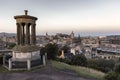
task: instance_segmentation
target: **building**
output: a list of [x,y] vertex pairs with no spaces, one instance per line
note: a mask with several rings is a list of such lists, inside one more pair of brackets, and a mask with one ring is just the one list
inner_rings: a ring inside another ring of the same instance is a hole
[[70,35],[70,38],[73,39],[74,39],[74,32],[72,31]]
[[108,59],[106,60],[112,59],[116,60],[120,59],[120,45],[118,44],[103,44],[105,45],[101,45],[98,49],[97,47],[97,57],[100,59]]

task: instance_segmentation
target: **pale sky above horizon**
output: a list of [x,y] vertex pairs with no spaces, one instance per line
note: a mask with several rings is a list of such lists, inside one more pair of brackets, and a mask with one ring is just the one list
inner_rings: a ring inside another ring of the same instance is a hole
[[24,10],[26,9],[30,12],[28,12],[29,15],[38,17],[37,24],[37,34],[45,34],[46,32],[51,33],[58,33],[62,32],[65,33],[69,33],[73,31],[77,33],[83,32],[84,33],[91,32],[102,33],[115,33],[115,32],[119,34],[118,32],[120,32],[120,0],[0,0],[0,32],[11,32],[15,33],[16,31],[16,23],[13,17],[14,16],[16,15],[20,15],[24,14]]

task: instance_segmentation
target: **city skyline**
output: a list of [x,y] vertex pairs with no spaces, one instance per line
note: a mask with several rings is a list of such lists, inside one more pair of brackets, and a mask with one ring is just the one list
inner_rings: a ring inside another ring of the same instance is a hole
[[66,33],[70,33],[73,31],[77,34],[95,35],[106,34],[119,34],[120,24],[120,1],[118,0],[35,0],[37,1],[29,0],[20,1],[18,0],[11,0],[13,1],[7,0],[1,0],[0,6],[1,4],[0,11],[1,9],[0,22],[0,32],[11,32],[16,33],[16,23],[13,17],[13,16],[18,15],[22,15],[24,14],[24,10],[26,9],[29,11],[28,14],[34,16],[38,17],[37,26],[37,34],[44,34],[47,32],[50,34],[59,33],[61,32]]

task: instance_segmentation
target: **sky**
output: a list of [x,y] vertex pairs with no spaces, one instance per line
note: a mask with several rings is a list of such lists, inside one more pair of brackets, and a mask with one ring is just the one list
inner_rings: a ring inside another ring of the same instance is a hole
[[120,0],[0,0],[0,32],[3,32],[16,33],[16,22],[14,18],[12,18],[16,15],[22,15],[24,14],[24,10],[28,10],[29,11],[28,14],[32,16],[38,17],[36,24],[37,29],[36,30],[37,34],[45,34],[46,32],[49,34],[62,33],[66,33],[70,34],[73,30],[75,33],[75,34],[92,35],[101,35],[105,34],[109,35],[112,34],[119,35],[120,33]]

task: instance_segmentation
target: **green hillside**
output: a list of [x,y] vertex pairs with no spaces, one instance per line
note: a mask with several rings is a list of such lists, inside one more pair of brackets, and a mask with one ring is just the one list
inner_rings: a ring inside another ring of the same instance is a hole
[[99,71],[89,68],[78,66],[69,65],[64,63],[55,61],[50,61],[52,62],[52,66],[55,68],[63,70],[68,69],[68,70],[72,70],[76,72],[81,76],[89,78],[97,79],[98,80],[102,80],[105,74],[106,73],[104,73],[100,71]]

